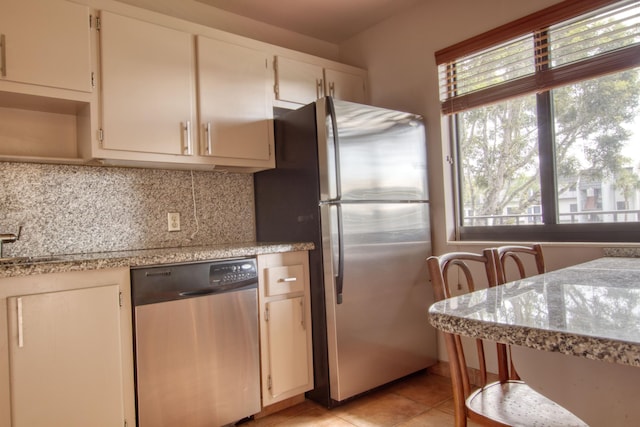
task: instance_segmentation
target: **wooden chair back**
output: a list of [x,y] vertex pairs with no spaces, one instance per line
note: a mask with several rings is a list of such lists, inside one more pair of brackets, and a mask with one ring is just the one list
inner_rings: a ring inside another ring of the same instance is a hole
[[[541,245],[539,244],[534,244],[530,246],[518,245],[513,245],[501,246],[493,249],[496,268],[496,276],[498,284],[504,284],[512,280],[523,279],[531,275],[540,274],[545,273],[545,263]],[[507,347],[509,368],[509,379],[518,380],[520,378],[511,360],[510,351],[510,347]],[[524,261],[527,257],[533,257],[535,264],[535,270],[530,269],[531,274],[527,274]],[[509,266],[515,265],[518,275],[509,275]]]
[[[503,284],[512,280],[523,279],[531,275],[526,273],[524,261],[525,257],[533,257],[536,269],[534,274],[541,274],[545,272],[545,263],[541,245],[535,244],[530,246],[516,245],[503,246],[494,248],[494,255],[496,263],[496,268],[497,284]],[[509,265],[513,265],[514,263],[516,267],[520,277],[509,277],[508,273]]]
[[[514,374],[510,373],[508,368],[513,367],[508,356],[507,345],[496,343],[499,381],[488,383],[484,348],[482,340],[476,338],[476,346],[480,375],[480,389],[472,391],[464,350],[460,335],[443,332],[444,339],[448,356],[453,390],[453,400],[455,412],[455,427],[463,427],[467,426],[467,417],[482,425],[493,426],[532,425],[560,427],[576,426],[587,427],[585,423],[573,414],[529,387]],[[523,276],[524,267],[518,255],[532,254],[537,257],[538,272],[544,272],[544,266],[541,249],[537,247],[525,250],[520,247],[507,249],[486,249],[480,254],[461,252],[453,252],[437,257],[433,256],[426,259],[434,290],[435,298],[438,301],[454,296],[454,285],[456,293],[475,291],[478,280],[486,281],[491,288],[499,283],[498,272],[505,264],[497,258],[501,255],[503,260],[513,259]]]
[[[439,301],[453,296],[455,285],[457,295],[461,294],[460,290],[464,286],[467,292],[473,292],[481,276],[476,273],[475,278],[473,272],[482,272],[487,282],[489,287],[495,286],[497,281],[494,256],[495,252],[491,249],[486,249],[480,254],[461,252],[451,252],[438,257],[432,256],[427,259],[428,268],[434,290],[435,300]],[[443,332],[448,356],[454,396],[456,425],[463,425],[462,417],[466,424],[466,412],[465,401],[471,392],[471,383],[461,339],[458,335]],[[482,340],[476,338],[476,347],[480,376],[480,382],[479,386],[484,387],[487,383],[487,372],[484,345]],[[508,380],[508,366],[506,345],[497,343],[499,377],[502,382]]]

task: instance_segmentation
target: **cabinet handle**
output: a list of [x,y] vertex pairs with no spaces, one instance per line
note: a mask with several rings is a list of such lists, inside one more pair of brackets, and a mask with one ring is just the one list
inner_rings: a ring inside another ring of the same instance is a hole
[[330,96],[335,97],[335,86],[334,82],[330,82],[329,85],[329,92]]
[[323,87],[323,79],[316,79],[316,87],[317,97],[318,99],[322,97],[323,97],[324,92]]
[[22,298],[20,297],[18,298],[17,299],[17,310],[18,332],[18,347],[23,349],[24,345],[23,328],[23,311]]
[[297,278],[295,277],[285,277],[287,278],[282,278],[278,279],[278,282],[293,282],[297,281]]
[[302,301],[301,299],[300,304],[301,319],[300,323],[303,330],[306,330],[305,317],[305,307],[303,299]]
[[211,122],[207,122],[205,126],[206,140],[206,151],[208,155],[212,155],[212,150],[211,129]]
[[2,77],[6,77],[6,45],[5,36],[4,34],[0,34],[0,76]]
[[186,139],[185,154],[188,155],[192,155],[193,153],[192,147],[191,128],[191,123],[189,120],[185,122],[185,126],[184,127],[186,134]]

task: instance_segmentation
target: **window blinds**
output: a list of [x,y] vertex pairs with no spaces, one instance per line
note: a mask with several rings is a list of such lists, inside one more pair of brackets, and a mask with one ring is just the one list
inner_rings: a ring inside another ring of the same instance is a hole
[[[469,44],[484,47],[470,53],[464,42],[435,53],[439,69],[440,93],[443,114],[448,114],[526,94],[548,90],[563,85],[640,65],[640,0],[630,0],[611,2],[585,0],[581,2],[567,1],[515,22],[521,24],[505,26],[470,40]],[[576,17],[570,17],[568,3],[577,5],[581,13]],[[527,29],[526,33],[514,36],[521,28],[532,25],[532,21],[537,23],[535,29]],[[597,9],[584,12],[585,3],[589,3]],[[503,39],[500,43],[496,32],[502,32]],[[562,14],[552,13],[554,8],[562,10]],[[539,20],[546,17],[550,19],[544,23]],[[482,46],[491,40],[491,46]],[[564,19],[556,23],[559,15]]]

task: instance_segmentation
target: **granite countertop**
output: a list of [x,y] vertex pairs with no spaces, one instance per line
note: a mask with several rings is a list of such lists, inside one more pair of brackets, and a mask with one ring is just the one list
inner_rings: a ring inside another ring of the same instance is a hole
[[125,267],[132,267],[211,260],[216,259],[252,256],[263,254],[315,249],[313,243],[251,243],[241,243],[205,246],[153,249],[97,253],[62,255],[57,255],[50,257],[33,258],[31,262],[12,264],[0,264],[0,278],[14,277],[39,274]]
[[627,365],[640,366],[640,258],[609,258],[605,257],[571,267],[513,282],[493,288],[481,290],[435,303],[429,309],[430,321],[435,327],[444,331],[537,349]]

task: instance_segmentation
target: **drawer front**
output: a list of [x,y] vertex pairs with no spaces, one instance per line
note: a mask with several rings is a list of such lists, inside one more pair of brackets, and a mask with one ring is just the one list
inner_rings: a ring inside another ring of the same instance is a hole
[[288,266],[274,267],[265,269],[266,271],[266,287],[265,292],[267,297],[286,294],[296,292],[302,292],[304,289],[304,272],[303,265],[292,265]]

